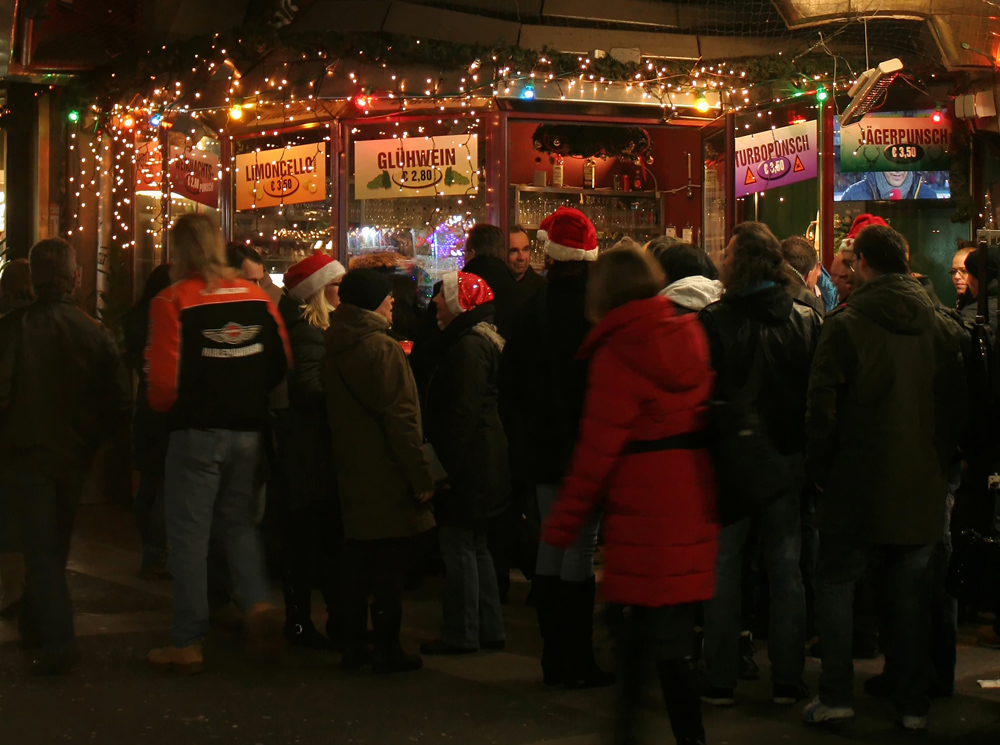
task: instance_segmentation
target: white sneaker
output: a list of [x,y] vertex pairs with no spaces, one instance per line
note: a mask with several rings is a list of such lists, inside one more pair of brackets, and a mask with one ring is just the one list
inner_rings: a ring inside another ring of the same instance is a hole
[[818,696],[804,708],[802,717],[804,722],[808,724],[817,724],[842,720],[853,719],[855,715],[854,709],[847,707],[831,707],[823,704]]
[[928,731],[928,718],[925,716],[917,716],[901,715],[899,722],[901,727],[906,731],[916,733]]

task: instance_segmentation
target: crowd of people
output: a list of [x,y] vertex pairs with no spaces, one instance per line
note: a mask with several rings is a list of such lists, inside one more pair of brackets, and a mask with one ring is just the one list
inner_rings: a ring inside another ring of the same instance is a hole
[[[905,730],[925,731],[931,698],[952,695],[955,674],[956,604],[943,587],[951,549],[949,524],[970,442],[969,309],[985,290],[995,320],[998,257],[967,246],[951,266],[960,308],[944,308],[926,279],[910,272],[907,240],[877,217],[859,216],[827,274],[810,242],[796,235],[780,241],[760,222],[738,224],[717,268],[702,249],[668,238],[599,251],[595,227],[580,211],[561,207],[540,225],[547,258],[544,276],[530,266],[527,232],[477,224],[467,235],[464,269],[445,274],[423,316],[408,322],[416,337],[410,354],[393,335],[395,286],[383,270],[345,267],[320,251],[292,266],[276,288],[251,248],[226,245],[208,217],[184,214],[171,227],[172,264],[156,268],[123,325],[127,364],[138,378],[135,394],[113,339],[71,301],[77,270],[72,247],[46,239],[3,273],[6,314],[0,321],[0,555],[4,589],[19,585],[16,553],[24,556],[23,597],[3,601],[19,608],[19,629],[38,673],[64,673],[79,661],[65,567],[81,487],[99,445],[131,424],[143,579],[172,581],[174,610],[169,643],[147,653],[153,667],[186,675],[203,671],[202,640],[217,612],[235,600],[252,653],[270,657],[284,644],[341,652],[343,668],[386,673],[418,670],[422,659],[400,645],[404,592],[430,548],[445,569],[440,637],[420,644],[421,655],[458,655],[505,648],[503,611],[513,565],[528,577],[543,645],[540,674],[546,684],[577,688],[618,685],[617,743],[635,743],[640,692],[652,662],[678,743],[705,743],[701,704],[731,706],[740,680],[758,677],[750,626],[767,639],[774,704],[806,702],[805,723],[831,723],[854,718],[854,668],[859,632],[874,623],[886,668],[864,690],[890,699]],[[615,639],[617,671],[601,669],[593,646],[598,551],[607,624]],[[809,639],[823,669],[815,697],[803,679]],[[328,613],[322,633],[313,623],[313,590],[320,590]],[[285,608],[275,604],[269,576],[278,567]],[[980,641],[1000,647],[995,629],[985,628]],[[870,608],[862,585],[876,588]],[[436,546],[418,540],[435,530]]]

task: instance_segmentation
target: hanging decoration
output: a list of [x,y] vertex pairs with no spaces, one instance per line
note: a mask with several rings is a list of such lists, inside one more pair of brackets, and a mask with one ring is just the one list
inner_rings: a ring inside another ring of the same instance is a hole
[[611,157],[630,162],[638,162],[639,158],[650,150],[650,136],[646,130],[638,127],[606,126],[553,125],[543,124],[537,127],[533,136],[534,147],[537,151],[559,156],[587,158],[597,157],[606,158]]

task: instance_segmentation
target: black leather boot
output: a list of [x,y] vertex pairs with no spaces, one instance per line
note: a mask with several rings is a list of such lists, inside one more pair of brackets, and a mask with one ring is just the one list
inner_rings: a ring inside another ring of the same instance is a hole
[[343,654],[341,662],[341,667],[347,670],[358,670],[372,663],[372,654],[368,644],[368,606],[366,602],[351,608],[345,602],[341,606],[341,621],[340,625],[342,632]]
[[571,582],[561,581],[563,601],[562,629],[559,630],[562,635],[562,652],[564,685],[568,688],[575,689],[612,686],[617,680],[615,675],[600,668],[594,656],[593,643],[594,614],[596,590],[596,580],[592,577],[582,582]]
[[420,656],[405,653],[400,643],[399,638],[401,626],[402,610],[390,611],[377,610],[373,607],[372,618],[375,640],[375,646],[372,663],[373,671],[377,674],[414,671],[422,668],[422,660]]
[[298,587],[287,573],[283,579],[283,590],[286,608],[284,631],[285,637],[292,646],[309,649],[328,650],[332,648],[329,640],[317,631],[311,619],[311,589],[306,587]]
[[564,677],[562,660],[561,629],[562,606],[561,587],[561,580],[557,577],[542,575],[536,575],[532,585],[536,612],[541,636],[543,640],[543,649],[541,661],[544,683],[548,685],[558,685],[563,683]]

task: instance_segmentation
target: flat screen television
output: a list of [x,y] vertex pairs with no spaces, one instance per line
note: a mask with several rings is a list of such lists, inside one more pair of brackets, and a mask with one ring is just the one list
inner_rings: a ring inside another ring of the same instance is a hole
[[890,201],[923,199],[950,199],[950,172],[945,170],[925,171],[890,171],[844,172],[841,169],[840,151],[841,147],[840,126],[835,118],[834,131],[834,200],[838,202],[861,201]]

